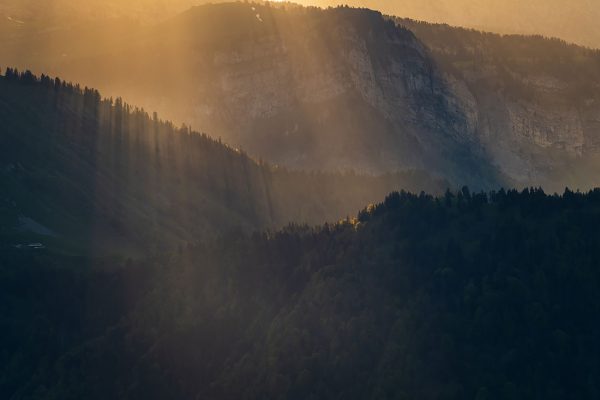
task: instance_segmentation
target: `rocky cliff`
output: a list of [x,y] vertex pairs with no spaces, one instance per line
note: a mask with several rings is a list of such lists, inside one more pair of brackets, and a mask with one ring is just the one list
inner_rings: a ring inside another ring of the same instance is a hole
[[[597,184],[593,173],[599,140],[600,54],[555,40],[514,36],[507,37],[389,18],[371,10],[346,8],[326,9],[235,3],[197,7],[153,27],[132,27],[125,41],[114,37],[109,47],[99,40],[96,51],[72,51],[54,59],[31,61],[40,70],[100,88],[106,94],[120,96],[174,119],[191,124],[265,159],[294,168],[338,170],[347,169],[377,173],[420,167],[455,182],[482,188],[501,185],[590,186]],[[19,52],[4,52],[8,61],[23,59]]]
[[431,57],[444,73],[445,80],[452,83],[469,112],[467,116],[479,143],[485,148],[491,162],[518,184],[542,184],[560,189],[560,185],[591,186],[599,184],[593,173],[597,168],[600,133],[600,52],[570,45],[559,40],[537,37],[503,36],[406,20],[396,20],[402,26],[412,30],[426,46]]

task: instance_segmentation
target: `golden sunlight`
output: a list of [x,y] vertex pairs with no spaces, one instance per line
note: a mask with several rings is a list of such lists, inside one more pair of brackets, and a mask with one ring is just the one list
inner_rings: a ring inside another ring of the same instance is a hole
[[323,399],[600,399],[600,45],[600,0],[298,0],[299,4],[285,0],[0,0],[0,399],[211,399],[280,400]]

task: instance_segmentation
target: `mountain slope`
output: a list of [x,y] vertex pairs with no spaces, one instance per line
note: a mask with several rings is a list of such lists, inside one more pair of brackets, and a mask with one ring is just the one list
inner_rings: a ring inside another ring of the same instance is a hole
[[[347,4],[356,7],[366,7],[386,14],[432,22],[444,23],[500,33],[529,34],[540,34],[551,37],[556,37],[585,46],[600,48],[600,29],[596,21],[600,18],[600,7],[597,2],[588,0],[531,0],[527,2],[511,0],[350,0],[343,2],[332,0],[302,0],[294,3],[325,7]],[[68,17],[87,20],[107,18],[130,18],[144,22],[156,21],[183,11],[192,6],[207,3],[220,3],[224,0],[130,0],[126,2],[115,0],[90,0],[83,2],[68,0],[52,0],[41,3],[35,0],[0,0],[0,16],[12,17],[17,20],[30,22],[37,19]]]
[[[84,27],[52,31],[42,40],[34,33],[22,39],[8,39],[1,54],[12,63],[63,76],[124,97],[175,120],[191,123],[246,149],[252,155],[295,168],[336,170],[350,168],[365,172],[387,172],[407,168],[425,169],[458,185],[468,184],[475,187],[541,185],[556,191],[567,185],[591,187],[599,183],[588,171],[597,168],[598,142],[599,53],[553,40],[517,36],[503,37],[399,20],[394,24],[375,11],[341,8],[325,10],[286,5],[276,7],[256,4],[229,3],[197,7],[159,24],[147,26],[131,25]],[[25,45],[36,50],[24,55],[20,49]]]
[[251,230],[281,226],[292,220],[311,224],[341,218],[384,195],[388,190],[406,185],[419,189],[441,190],[442,183],[431,180],[424,174],[410,172],[371,178],[352,174],[308,174],[293,172],[256,162],[244,154],[185,127],[179,128],[117,100],[103,100],[97,91],[78,87],[45,77],[39,80],[30,73],[20,74],[8,69],[6,76],[0,76],[0,174],[3,238],[14,243],[21,235],[24,242],[31,233],[38,234],[28,241],[38,241],[40,235],[49,243],[65,241],[70,245],[113,252],[129,246],[139,249],[167,249],[175,244],[198,240],[234,229]]
[[356,220],[315,229],[292,227],[267,235],[233,235],[163,257],[128,264],[49,257],[36,257],[20,252],[0,252],[0,304],[6,305],[0,318],[3,349],[0,353],[0,393],[4,398],[121,399],[207,398],[216,399],[491,399],[524,398],[532,399],[597,398],[600,352],[598,345],[600,301],[599,243],[600,193],[578,194],[568,191],[562,196],[546,196],[540,190],[472,195],[465,191],[435,199],[427,195],[391,194],[384,203],[364,210]]
[[[526,2],[515,0],[351,0],[342,2],[351,6],[372,8],[386,14],[426,21],[460,26],[499,33],[518,34],[537,34],[551,37],[555,37],[589,47],[600,48],[600,28],[596,22],[600,17],[600,5],[597,1],[583,0],[530,0]],[[335,0],[308,0],[301,3],[323,6],[336,6],[342,3]]]
[[504,36],[396,18],[399,24],[411,30],[424,44],[437,64],[446,74],[446,80],[462,94],[463,104],[467,104],[472,126],[478,127],[475,131],[491,162],[521,184],[533,183],[542,184],[552,190],[561,190],[561,186],[591,187],[600,184],[594,171],[599,167],[600,119],[600,51],[590,50],[556,40],[539,37]]
[[[128,41],[120,41],[107,30],[108,40],[98,31],[94,46],[71,46],[56,32],[57,39],[46,39],[52,46],[59,45],[49,52],[44,44],[39,47],[46,57],[28,57],[18,50],[24,45],[18,41],[4,49],[5,59],[20,66],[60,75],[126,98],[178,121],[185,121],[220,136],[253,154],[283,165],[302,168],[343,169],[350,167],[365,172],[387,172],[405,168],[419,168],[442,174],[460,184],[492,185],[501,180],[487,163],[484,153],[469,134],[468,119],[460,110],[458,99],[448,89],[421,45],[409,31],[395,27],[377,12],[344,8],[325,10],[298,8],[286,9],[255,4],[232,3],[197,7],[153,28],[131,28]],[[97,46],[96,54],[89,53]]]

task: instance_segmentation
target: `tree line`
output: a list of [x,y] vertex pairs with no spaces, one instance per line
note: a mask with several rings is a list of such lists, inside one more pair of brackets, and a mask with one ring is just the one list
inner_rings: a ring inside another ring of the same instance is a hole
[[367,207],[353,218],[319,227],[291,225],[281,230],[255,234],[231,233],[169,254],[136,261],[74,259],[49,254],[36,256],[16,252],[0,254],[2,304],[8,305],[1,316],[2,338],[0,394],[8,398],[32,399],[111,398],[313,399],[530,399],[595,398],[599,395],[600,358],[598,313],[600,309],[600,234],[600,189],[583,194],[567,190],[561,195],[547,195],[540,189],[472,193],[466,188],[440,196],[394,192],[381,203]]

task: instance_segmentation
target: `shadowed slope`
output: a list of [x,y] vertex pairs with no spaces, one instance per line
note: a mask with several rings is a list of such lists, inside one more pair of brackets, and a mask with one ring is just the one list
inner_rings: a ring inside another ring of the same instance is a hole
[[393,193],[381,204],[362,211],[356,220],[315,229],[292,227],[266,235],[232,235],[164,257],[123,265],[115,262],[91,263],[90,268],[81,268],[84,261],[35,257],[0,251],[0,304],[11,305],[0,316],[4,345],[0,355],[0,394],[7,398],[122,399],[206,398],[211,399],[491,399],[522,398],[533,399],[597,399],[600,350],[598,345],[600,301],[600,192],[546,196],[540,190],[473,195],[466,190],[440,198]]
[[[199,126],[258,157],[294,168],[336,170],[349,168],[368,173],[392,172],[406,168],[421,169],[442,175],[456,184],[469,184],[479,187],[496,185],[504,180],[487,161],[484,150],[478,144],[459,98],[450,89],[422,46],[410,31],[396,26],[375,11],[343,8],[324,10],[313,8],[279,7],[248,3],[230,3],[196,7],[155,26],[98,29],[81,28],[81,40],[65,40],[59,29],[43,40],[15,41],[1,52],[5,59],[16,65],[65,77],[160,112],[170,119]],[[35,57],[19,52],[24,45],[36,48],[45,56]]]
[[440,185],[423,174],[411,173],[369,177],[352,174],[298,173],[256,162],[241,152],[186,127],[178,128],[119,101],[103,100],[97,91],[77,87],[44,77],[40,81],[29,73],[16,74],[11,70],[0,81],[0,184],[2,188],[2,207],[8,226],[12,226],[6,237],[16,240],[12,235],[23,228],[23,221],[31,220],[55,233],[47,241],[74,240],[80,246],[115,251],[121,247],[164,249],[181,242],[193,241],[233,229],[251,230],[279,226],[291,221],[314,223],[342,218],[396,187],[441,190]]

